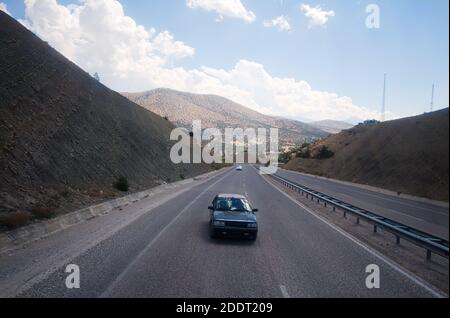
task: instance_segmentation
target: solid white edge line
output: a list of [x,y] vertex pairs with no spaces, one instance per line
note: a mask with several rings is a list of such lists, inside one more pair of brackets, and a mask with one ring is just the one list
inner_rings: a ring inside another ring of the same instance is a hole
[[[395,262],[389,259],[385,256],[363,243],[353,236],[331,223],[327,220],[318,215],[309,208],[297,201],[286,193],[269,182],[267,179],[260,175],[264,181],[268,183],[272,187],[288,198],[307,212],[318,219],[323,222],[342,235],[356,244],[400,273],[418,285],[422,287],[433,296],[439,298],[448,298],[448,296],[442,291],[433,286],[422,279],[416,275],[405,269]],[[259,173],[255,167],[253,167],[256,171],[259,175]]]
[[[145,208],[145,212],[141,214],[137,214],[131,218],[128,222],[117,231],[103,235],[93,242],[85,246],[83,249],[64,260],[59,262],[48,270],[40,273],[25,281],[23,285],[19,289],[14,289],[10,292],[11,288],[6,293],[0,292],[0,298],[9,298],[16,297],[21,294],[29,290],[34,286],[39,283],[47,279],[52,275],[57,272],[63,267],[68,264],[87,251],[113,236],[117,232],[133,223],[146,214],[151,212],[162,205],[164,205],[171,200],[165,201],[164,199],[163,202],[154,206],[149,209]],[[186,192],[193,188],[186,189],[178,190],[174,198],[173,199]],[[219,173],[212,176],[211,179],[228,173],[231,171],[224,171]],[[208,182],[210,177],[206,177],[209,179],[205,179],[198,184],[194,184],[193,187],[201,185],[204,183]]]
[[[427,212],[431,211],[434,213],[439,214],[444,216],[448,216],[450,214],[443,212],[437,211],[433,211],[427,208],[419,207],[408,202],[404,202],[398,201],[398,199],[406,201],[410,201],[414,203],[419,203],[431,205],[438,208],[443,208],[448,209],[448,206],[440,205],[436,203],[424,201],[417,197],[413,198],[404,197],[400,197],[394,194],[379,192],[376,190],[368,188],[365,188],[363,184],[353,184],[346,181],[331,179],[326,178],[312,175],[306,175],[296,171],[279,168],[281,170],[287,173],[292,173],[304,177],[315,178],[322,181],[327,181],[341,185],[349,187],[349,190],[352,191],[361,193],[384,200],[387,200],[398,204],[407,206],[422,210]],[[379,190],[383,190],[382,188],[378,188]]]
[[220,178],[205,189],[198,195],[185,207],[160,231],[140,253],[136,256],[114,280],[108,286],[101,294],[99,298],[107,298],[108,296],[117,285],[128,273],[133,266],[149,251],[158,240],[167,230],[202,196],[210,189],[221,181],[228,176],[235,170],[233,169],[226,173]]
[[287,291],[286,287],[284,285],[280,285],[280,288],[283,298],[290,298],[290,296],[288,292]]

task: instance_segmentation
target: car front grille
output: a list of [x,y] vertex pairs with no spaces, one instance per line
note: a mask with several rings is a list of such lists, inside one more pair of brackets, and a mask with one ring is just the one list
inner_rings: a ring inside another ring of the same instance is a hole
[[242,222],[229,221],[225,222],[226,227],[243,228],[247,228],[247,224],[249,223],[243,222]]

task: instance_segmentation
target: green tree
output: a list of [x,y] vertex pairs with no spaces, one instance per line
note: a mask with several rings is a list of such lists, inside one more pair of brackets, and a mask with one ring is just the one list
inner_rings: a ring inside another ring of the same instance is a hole
[[115,183],[114,186],[117,190],[124,192],[127,192],[129,189],[129,185],[128,180],[126,177],[122,176],[118,178],[117,179]]

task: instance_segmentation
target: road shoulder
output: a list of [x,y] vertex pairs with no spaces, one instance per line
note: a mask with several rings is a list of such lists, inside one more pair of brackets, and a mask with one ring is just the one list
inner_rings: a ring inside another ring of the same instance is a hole
[[11,297],[17,294],[49,276],[57,269],[109,238],[122,229],[138,221],[141,217],[150,213],[155,209],[184,193],[198,186],[216,179],[229,171],[229,167],[197,177],[196,180],[187,180],[167,185],[162,188],[154,188],[152,193],[142,199],[111,210],[107,213],[71,226],[36,240],[24,243],[12,250],[6,251],[0,254],[0,293],[0,297]]
[[449,260],[438,256],[433,257],[432,261],[427,261],[424,250],[406,241],[402,241],[401,245],[397,245],[393,236],[389,233],[379,230],[377,234],[373,233],[371,226],[361,221],[358,225],[351,216],[344,217],[342,213],[336,212],[313,201],[308,200],[296,192],[283,186],[268,176],[262,177],[272,186],[295,202],[315,215],[320,219],[346,236],[373,251],[374,254],[378,254],[387,259],[393,266],[397,266],[408,275],[427,286],[438,294],[444,297],[448,297],[449,289]]

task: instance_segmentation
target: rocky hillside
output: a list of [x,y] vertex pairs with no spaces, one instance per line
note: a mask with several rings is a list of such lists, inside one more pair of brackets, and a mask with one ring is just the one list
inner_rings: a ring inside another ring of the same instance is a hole
[[118,195],[112,184],[120,175],[128,178],[131,191],[135,191],[200,173],[210,169],[205,166],[176,166],[169,160],[171,123],[155,114],[131,102],[121,95],[105,87],[37,37],[12,18],[0,11],[0,216],[18,211],[25,213],[46,209],[62,213],[84,205]]
[[443,110],[414,117],[385,122],[366,125],[360,125],[325,139],[302,150],[298,150],[291,155],[295,157],[287,163],[286,168],[290,169],[358,183],[371,185],[400,192],[433,199],[449,201],[449,112],[448,108]]
[[217,128],[222,129],[226,127],[255,128],[279,128],[279,133],[281,141],[285,143],[295,143],[300,144],[306,141],[310,141],[314,139],[325,137],[328,133],[304,123],[293,120],[272,117],[264,115],[245,107],[225,98],[213,95],[203,95],[186,93],[167,89],[158,89],[142,93],[124,93],[122,94],[134,102],[168,119],[180,127],[191,128],[193,120],[201,120],[203,128]]

